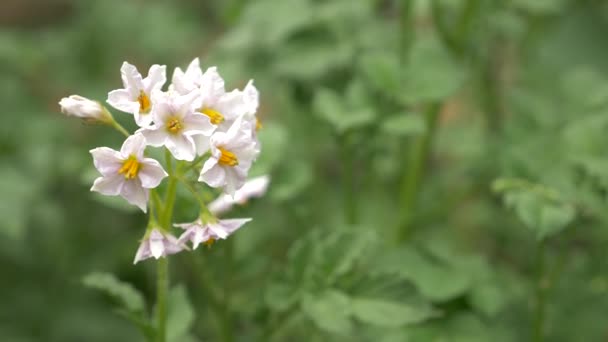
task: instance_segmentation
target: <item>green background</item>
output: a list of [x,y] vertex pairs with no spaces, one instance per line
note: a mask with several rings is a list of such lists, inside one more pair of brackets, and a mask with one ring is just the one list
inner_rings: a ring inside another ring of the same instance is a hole
[[[118,149],[124,138],[108,127],[85,124],[61,114],[57,101],[74,93],[104,102],[108,91],[121,88],[119,67],[125,59],[145,73],[151,64],[166,64],[170,76],[175,65],[183,68],[197,56],[204,68],[217,65],[230,90],[253,79],[261,94],[262,153],[250,174],[271,174],[272,181],[267,195],[231,212],[228,217],[250,217],[254,220],[227,241],[169,258],[173,288],[168,332],[172,341],[526,341],[532,337],[539,290],[545,301],[544,328],[545,341],[605,341],[608,335],[607,213],[608,175],[608,2],[587,0],[322,0],[136,1],[3,0],[0,9],[0,341],[144,341],[137,329],[122,317],[127,311],[154,307],[155,261],[131,264],[146,223],[145,215],[122,200],[88,192],[96,173],[88,150],[102,145]],[[197,217],[196,205],[180,187],[175,220],[182,223]],[[136,288],[118,286],[103,276],[84,277],[92,272],[107,272]],[[115,118],[130,130],[136,129],[131,116],[114,111]],[[209,302],[212,294],[221,299],[219,305]]]

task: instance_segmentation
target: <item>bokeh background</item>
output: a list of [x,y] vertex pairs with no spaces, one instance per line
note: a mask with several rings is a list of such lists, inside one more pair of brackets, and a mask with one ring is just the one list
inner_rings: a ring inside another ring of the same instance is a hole
[[[267,195],[231,212],[230,217],[249,216],[255,219],[226,243],[171,258],[172,284],[181,284],[171,312],[172,341],[524,341],[532,335],[538,289],[545,294],[544,331],[547,341],[608,341],[608,222],[606,197],[608,193],[608,2],[596,0],[313,0],[145,1],[3,0],[0,4],[0,336],[0,341],[144,341],[138,330],[113,309],[119,300],[83,285],[82,278],[93,272],[107,272],[138,289],[150,309],[154,298],[154,262],[131,264],[146,223],[145,215],[121,200],[88,192],[96,175],[88,150],[100,146],[119,147],[124,137],[107,127],[84,124],[61,114],[57,102],[64,96],[78,94],[104,102],[108,91],[121,88],[119,68],[125,59],[145,73],[152,63],[184,68],[196,56],[204,67],[217,65],[229,88],[242,87],[252,77],[261,94],[262,153],[251,175],[271,174],[272,181]],[[368,281],[366,276],[378,274],[377,291],[386,301],[415,304],[383,311],[343,309],[343,292],[354,299]],[[185,196],[178,201],[177,221],[190,221],[197,209]],[[545,236],[545,272],[538,276],[538,236]],[[135,127],[130,115],[114,112],[115,118],[132,131]],[[221,310],[208,302],[208,292],[220,292]],[[220,313],[230,313],[228,328]]]

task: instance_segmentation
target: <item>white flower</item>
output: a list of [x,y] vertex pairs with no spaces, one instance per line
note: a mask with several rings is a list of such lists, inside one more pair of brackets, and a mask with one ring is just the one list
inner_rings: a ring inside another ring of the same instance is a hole
[[148,189],[157,187],[164,177],[168,176],[162,167],[156,160],[144,157],[144,152],[146,145],[145,138],[140,134],[135,134],[126,139],[122,146],[120,152],[106,147],[97,148],[90,151],[93,157],[95,166],[102,176],[96,179],[91,189],[105,195],[115,196],[120,195],[130,203],[138,206],[142,211],[146,212],[146,206],[148,199]]
[[136,253],[134,264],[151,257],[158,259],[161,257],[165,257],[168,255],[175,254],[187,248],[184,244],[180,243],[175,237],[169,234],[165,234],[158,229],[155,228],[147,234],[142,241]]
[[169,90],[174,90],[182,95],[186,95],[200,88],[202,81],[203,74],[199,64],[199,58],[195,58],[189,65],[184,73],[179,67],[175,68],[172,78],[172,83]]
[[152,98],[153,93],[160,90],[166,81],[166,66],[152,65],[145,80],[134,65],[124,62],[121,68],[121,75],[124,89],[113,90],[108,95],[107,102],[112,106],[117,109],[134,115],[136,123],[141,127],[146,127],[150,125],[153,119],[152,112],[154,110],[155,104]]
[[246,218],[242,219],[229,219],[203,223],[201,219],[190,223],[176,224],[174,226],[184,229],[186,231],[179,237],[179,243],[184,243],[188,241],[191,241],[193,245],[193,249],[196,249],[200,243],[211,244],[218,239],[225,239],[235,231],[242,227],[247,222],[251,221],[251,218]]
[[195,146],[192,136],[197,135],[202,135],[208,138],[212,134],[214,127],[206,116],[195,114],[193,110],[197,103],[199,98],[197,93],[195,92],[182,96],[175,92],[171,92],[157,96],[158,101],[154,111],[154,125],[149,127],[143,128],[138,131],[144,134],[149,145],[156,146],[156,147],[165,145],[176,159],[181,160],[192,161],[196,155]]
[[112,122],[112,118],[108,111],[98,102],[78,95],[71,95],[71,96],[62,98],[59,103],[61,107],[62,113],[83,119],[87,121],[108,123]]
[[271,178],[267,175],[265,175],[248,180],[240,189],[235,192],[234,197],[226,194],[222,194],[216,199],[210,203],[208,207],[211,213],[218,215],[222,214],[228,211],[236,204],[242,205],[252,198],[257,198],[263,196],[266,192]]
[[249,170],[258,153],[256,149],[255,144],[251,137],[251,133],[247,131],[247,125],[240,117],[230,128],[227,132],[217,132],[210,138],[211,152],[211,156],[204,164],[198,180],[206,183],[210,186],[215,188],[225,186],[224,190],[227,194],[234,195],[235,191],[242,187],[246,179]]

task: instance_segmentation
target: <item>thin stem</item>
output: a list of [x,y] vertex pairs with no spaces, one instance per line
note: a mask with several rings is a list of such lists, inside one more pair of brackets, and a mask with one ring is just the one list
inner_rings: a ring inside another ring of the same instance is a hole
[[233,239],[227,239],[224,244],[225,248],[225,261],[225,276],[223,305],[222,308],[222,340],[225,342],[230,342],[234,341],[234,337],[233,330],[234,330],[232,316],[230,310],[232,277],[233,257],[234,259],[233,243]]
[[352,150],[349,144],[348,137],[346,134],[340,138],[340,147],[342,151],[343,179],[343,200],[345,219],[346,222],[351,225],[355,224],[357,220],[356,209],[356,197],[354,193],[354,163]]
[[166,342],[167,303],[167,296],[169,284],[168,273],[168,259],[165,257],[158,259],[157,266],[157,310],[156,315],[157,321],[156,342]]
[[172,221],[173,209],[176,198],[176,191],[178,179],[179,163],[176,165],[175,170],[172,169],[171,164],[171,158],[170,154],[166,154],[167,163],[167,167],[169,174],[169,182],[167,187],[167,191],[165,197],[165,205],[160,224],[166,229],[170,229],[171,219]]
[[184,168],[183,173],[185,174],[192,169],[196,168],[201,161],[206,158],[209,157],[209,153],[206,153],[202,155],[195,158],[191,164]]
[[536,260],[537,277],[536,286],[536,301],[535,316],[532,342],[540,342],[544,341],[545,311],[546,313],[547,290],[549,286],[547,278],[545,274],[545,256],[546,250],[544,241],[540,241],[538,244]]
[[412,0],[401,0],[400,10],[401,42],[401,57],[405,60],[408,51],[410,46],[413,39],[413,24],[412,26],[413,17],[412,8],[413,10]]
[[401,224],[401,228],[398,236],[398,240],[402,241],[406,240],[409,234],[410,225],[415,207],[419,187],[431,149],[432,141],[434,137],[439,113],[441,106],[436,103],[429,106],[426,115],[426,132],[413,143],[410,150],[409,157],[402,183],[401,202],[401,210],[403,210]]
[[130,133],[121,125],[116,121],[114,120],[111,121],[111,126],[121,133],[127,137],[131,136],[130,135]]

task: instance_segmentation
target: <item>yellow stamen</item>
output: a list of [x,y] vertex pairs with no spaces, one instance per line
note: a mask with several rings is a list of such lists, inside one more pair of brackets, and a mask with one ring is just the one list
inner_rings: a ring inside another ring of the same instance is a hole
[[221,147],[217,148],[221,151],[221,155],[219,159],[219,163],[222,165],[230,166],[234,166],[238,165],[238,160],[236,156],[233,152],[227,150]]
[[256,117],[256,123],[255,130],[258,131],[262,129],[263,127],[263,126],[260,120]]
[[210,247],[214,244],[215,240],[214,238],[210,238],[204,242],[202,243],[204,244],[208,247]]
[[200,113],[209,117],[212,124],[217,125],[223,122],[224,120],[224,116],[219,112],[215,110],[208,108],[201,108],[199,111]]
[[175,134],[179,133],[182,129],[183,127],[182,123],[180,119],[176,117],[172,117],[167,121],[166,126],[167,129],[170,133]]
[[121,167],[118,172],[120,173],[118,174],[124,174],[125,179],[132,179],[136,177],[138,173],[140,168],[140,164],[135,156],[131,155],[129,158],[124,161]]
[[149,113],[151,108],[151,102],[149,98],[144,91],[140,91],[140,94],[137,99],[139,103],[140,107],[140,113],[145,114]]

